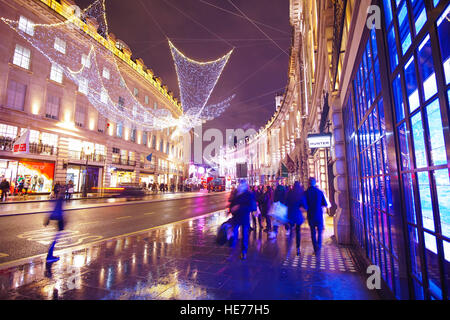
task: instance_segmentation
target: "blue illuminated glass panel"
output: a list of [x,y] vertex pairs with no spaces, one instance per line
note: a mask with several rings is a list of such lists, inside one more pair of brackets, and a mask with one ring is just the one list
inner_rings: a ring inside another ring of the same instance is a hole
[[422,220],[424,228],[433,231],[435,230],[432,205],[428,172],[418,172],[417,174],[419,190],[420,198],[420,202],[422,214]]
[[389,26],[391,22],[393,17],[392,14],[392,10],[391,1],[389,0],[383,0],[385,15],[386,22],[386,26]]
[[425,8],[423,0],[411,0],[412,5],[413,9],[413,13],[415,22],[415,28],[416,34],[418,34],[427,21],[427,17]]
[[[444,252],[444,257],[446,261],[450,262],[450,242],[444,240],[443,242]],[[447,263],[447,274],[450,274],[450,268]]]
[[406,125],[407,124],[403,123],[399,126],[398,131],[400,145],[400,149],[401,155],[400,155],[402,170],[406,170],[410,169],[410,160],[408,142],[408,137],[407,132]]
[[413,274],[421,281],[422,279],[421,262],[420,258],[419,241],[417,228],[413,226],[408,226],[409,235],[410,243],[410,249],[412,269]]
[[450,84],[450,43],[449,39],[450,29],[450,22],[448,17],[450,14],[450,5],[448,5],[443,13],[437,22],[437,26],[440,45],[442,60],[445,76],[446,84]]
[[433,165],[438,165],[447,164],[447,161],[445,143],[440,108],[438,98],[429,105],[426,108],[427,115],[428,119],[428,123],[430,134],[431,156],[432,161]]
[[405,116],[403,100],[402,93],[400,78],[400,75],[397,75],[393,82],[393,88],[396,116],[397,122],[399,122],[403,120]]
[[421,112],[419,112],[411,118],[411,122],[412,130],[413,135],[414,149],[416,164],[416,168],[427,167],[426,150],[424,140],[424,130],[422,124]]
[[402,5],[401,5],[397,14],[399,26],[400,39],[402,51],[403,56],[406,53],[409,48],[411,44],[411,37],[408,16],[408,11],[406,3],[406,1],[404,1]]
[[417,85],[417,78],[416,76],[414,59],[413,56],[404,67],[405,72],[406,90],[407,95],[408,99],[410,114],[418,108],[420,104],[419,97],[419,93]]
[[442,234],[450,239],[450,186],[449,169],[444,169],[442,170],[436,170],[434,173],[436,184],[436,188],[438,199],[439,209],[441,224]]
[[406,174],[403,174],[403,186],[405,198],[405,204],[406,214],[407,220],[409,223],[416,224],[416,220],[415,205],[413,189],[412,178],[410,173]]
[[433,64],[431,43],[430,42],[430,37],[428,34],[420,45],[418,51],[418,63],[422,78],[422,82],[424,93],[425,101],[432,97],[437,91],[437,86],[435,73]]
[[391,26],[390,30],[388,32],[388,45],[389,55],[390,61],[391,71],[392,73],[397,66],[398,64],[398,58],[396,42],[394,27],[395,26]]

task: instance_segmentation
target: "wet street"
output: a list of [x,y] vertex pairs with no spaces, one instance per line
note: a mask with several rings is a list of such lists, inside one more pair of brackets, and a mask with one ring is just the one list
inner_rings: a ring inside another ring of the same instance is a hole
[[[95,210],[87,209],[71,212],[68,229],[74,232],[65,239],[61,248],[54,253],[62,259],[52,264],[45,264],[45,255],[23,260],[11,267],[4,264],[0,273],[0,299],[206,299],[210,300],[241,299],[380,299],[376,293],[367,289],[365,276],[359,268],[351,248],[337,246],[332,235],[332,220],[328,218],[322,253],[318,258],[313,253],[307,224],[303,225],[302,233],[301,256],[295,255],[295,237],[287,236],[283,227],[276,239],[269,239],[266,232],[251,232],[248,256],[247,260],[239,260],[239,250],[215,244],[215,238],[218,226],[227,219],[223,209],[226,193],[213,196],[193,199],[166,201],[163,206],[137,204]],[[1,241],[4,250],[10,246],[35,248],[21,251],[21,257],[44,252],[47,246],[41,235],[33,230],[41,230],[42,215],[8,217],[8,224],[16,227],[5,228],[2,222]],[[81,238],[78,232],[94,237],[74,246],[69,244]]]
[[[142,201],[127,201],[123,199],[75,200],[68,202],[65,208],[66,227],[56,246],[56,250],[76,247],[122,235],[138,232],[151,228],[216,211],[225,208],[229,193],[193,194],[171,194],[151,196]],[[40,203],[10,204],[4,204],[0,206],[0,268],[14,260],[31,257],[46,253],[55,233],[56,225],[43,226],[44,220],[48,213],[54,206],[54,202],[38,202]],[[29,213],[13,215],[14,206],[16,206],[16,213]],[[12,211],[7,215],[1,215],[8,211]]]

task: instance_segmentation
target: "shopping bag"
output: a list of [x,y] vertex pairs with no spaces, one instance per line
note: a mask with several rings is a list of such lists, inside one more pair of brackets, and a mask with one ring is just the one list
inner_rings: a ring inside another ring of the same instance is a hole
[[216,243],[221,246],[226,244],[229,240],[230,241],[233,235],[233,226],[232,219],[229,219],[220,226],[216,237]]
[[287,206],[286,206],[280,202],[275,202],[270,209],[268,214],[273,218],[273,224],[276,225],[283,225],[289,222],[287,214],[288,214],[287,210]]

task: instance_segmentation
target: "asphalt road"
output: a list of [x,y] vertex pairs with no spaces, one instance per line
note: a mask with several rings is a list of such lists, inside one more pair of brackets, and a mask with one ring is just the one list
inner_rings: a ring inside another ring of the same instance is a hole
[[[183,199],[174,199],[157,202],[138,203],[128,202],[121,205],[107,207],[87,208],[65,211],[66,227],[62,236],[59,240],[55,250],[68,248],[106,239],[178,221],[220,210],[226,208],[229,193],[219,193],[214,195]],[[55,221],[45,228],[43,222],[48,213],[33,214],[10,216],[0,216],[0,270],[2,264],[19,259],[46,253],[50,244],[53,240],[56,229]]]

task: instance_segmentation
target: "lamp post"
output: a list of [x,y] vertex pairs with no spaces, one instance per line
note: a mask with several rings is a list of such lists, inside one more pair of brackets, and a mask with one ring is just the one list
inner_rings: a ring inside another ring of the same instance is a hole
[[85,169],[86,167],[85,174],[84,185],[83,190],[82,197],[86,198],[87,197],[87,193],[88,175],[88,160],[93,151],[91,147],[89,146],[85,146],[84,148],[83,146],[83,151],[86,157],[86,162]]

